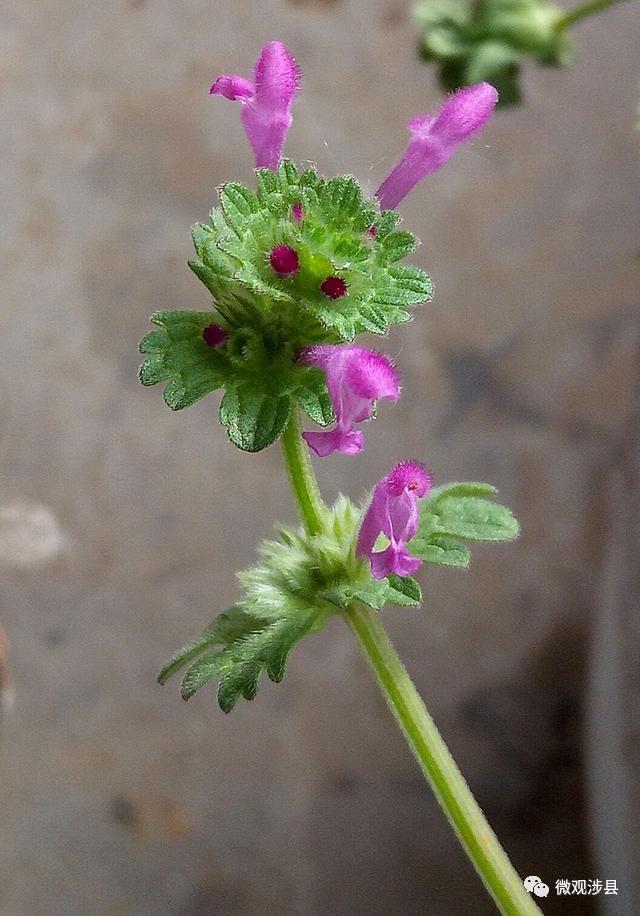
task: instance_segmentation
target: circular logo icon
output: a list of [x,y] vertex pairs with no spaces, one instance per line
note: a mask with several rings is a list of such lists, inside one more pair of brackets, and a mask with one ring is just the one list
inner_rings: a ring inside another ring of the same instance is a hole
[[532,893],[539,897],[546,897],[549,893],[549,887],[537,876],[532,875],[527,877],[523,882],[525,889],[530,893]]

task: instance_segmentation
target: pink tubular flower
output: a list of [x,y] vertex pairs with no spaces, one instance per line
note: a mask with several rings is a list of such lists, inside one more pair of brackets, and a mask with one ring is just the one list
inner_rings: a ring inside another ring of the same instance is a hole
[[242,107],[241,118],[248,138],[254,151],[256,168],[267,167],[275,170],[278,166],[287,132],[292,123],[291,106],[300,87],[299,72],[294,58],[283,43],[274,40],[263,47],[255,67],[253,82],[238,75],[223,75],[217,78],[210,89],[210,94],[221,95],[230,100],[240,100]]
[[[357,555],[369,558],[373,578],[382,579],[393,573],[402,576],[412,575],[420,566],[422,561],[409,553],[405,545],[416,534],[418,526],[418,512],[417,501],[427,495],[431,487],[431,477],[420,462],[407,461],[398,463],[379,481],[374,490],[372,500],[363,520],[357,542]],[[385,535],[391,543],[384,551],[374,552],[374,546],[379,534]]]
[[364,434],[354,429],[354,424],[370,418],[375,400],[384,397],[397,401],[400,392],[398,376],[394,364],[383,354],[359,346],[323,344],[307,348],[302,351],[300,361],[305,364],[319,367],[325,371],[329,393],[337,421],[336,427],[329,431],[303,433],[303,437],[311,449],[322,458],[336,451],[351,455],[358,454],[364,447]]
[[420,180],[445,165],[459,146],[485,127],[491,116],[498,99],[498,92],[490,84],[483,82],[457,91],[450,96],[436,116],[421,115],[409,121],[408,128],[412,136],[401,159],[388,175],[376,193],[382,209],[394,209]]

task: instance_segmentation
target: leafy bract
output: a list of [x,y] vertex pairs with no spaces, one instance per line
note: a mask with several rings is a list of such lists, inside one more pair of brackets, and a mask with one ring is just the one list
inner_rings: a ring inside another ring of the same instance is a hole
[[[386,604],[409,607],[421,604],[422,592],[415,579],[392,574],[381,580],[373,579],[368,561],[357,556],[355,547],[363,511],[341,496],[333,507],[323,512],[320,533],[310,535],[302,529],[279,528],[278,537],[261,543],[257,565],[238,574],[243,596],[235,606],[222,614],[169,660],[158,677],[161,684],[186,666],[181,693],[187,700],[214,678],[219,679],[218,703],[225,712],[230,711],[239,697],[254,699],[263,673],[276,683],[282,679],[290,651],[303,637],[322,628],[329,617],[359,602],[377,611]],[[450,484],[434,489],[422,505],[418,532],[408,545],[410,552],[428,563],[462,567],[469,565],[469,551],[461,540],[510,540],[518,534],[518,524],[508,509],[493,501],[496,490],[487,484],[466,482]]]

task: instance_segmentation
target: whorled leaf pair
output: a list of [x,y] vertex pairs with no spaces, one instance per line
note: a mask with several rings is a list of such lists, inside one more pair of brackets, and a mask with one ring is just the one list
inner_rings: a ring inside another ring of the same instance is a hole
[[[193,227],[197,258],[189,264],[214,297],[210,312],[171,311],[158,313],[151,318],[159,329],[148,334],[139,345],[146,358],[139,371],[144,385],[167,382],[163,398],[171,410],[183,409],[219,387],[225,390],[219,416],[233,443],[246,451],[260,451],[281,435],[295,403],[319,426],[329,425],[334,418],[323,374],[298,360],[301,350],[315,344],[349,342],[362,331],[384,335],[390,327],[411,317],[407,309],[431,297],[431,281],[421,268],[398,265],[418,244],[410,233],[396,230],[399,217],[392,211],[381,211],[375,201],[365,200],[355,179],[346,177],[324,180],[313,169],[301,173],[286,159],[276,171],[257,169],[258,192],[233,182],[220,188],[220,208],[212,211],[210,224]],[[281,245],[297,252],[298,267],[293,275],[281,276],[272,268],[268,254]],[[322,292],[323,282],[331,276],[343,279],[347,293],[335,299]],[[224,332],[224,341],[212,348],[202,335],[213,324]]]

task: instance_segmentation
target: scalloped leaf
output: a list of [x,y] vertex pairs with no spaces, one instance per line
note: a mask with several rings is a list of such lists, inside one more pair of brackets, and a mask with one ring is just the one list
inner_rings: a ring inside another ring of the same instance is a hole
[[164,400],[171,409],[178,410],[191,405],[209,393],[223,386],[229,371],[226,355],[223,348],[214,349],[208,346],[202,336],[204,328],[220,321],[214,312],[169,311],[156,313],[150,320],[162,330],[149,332],[140,343],[140,352],[148,356],[139,368],[139,379],[146,387],[165,381],[169,382],[164,391]]
[[234,606],[216,617],[197,637],[175,653],[162,669],[157,679],[162,686],[176,673],[187,664],[207,650],[217,645],[226,645],[234,641],[244,638],[252,632],[265,626],[265,621],[261,620]]

